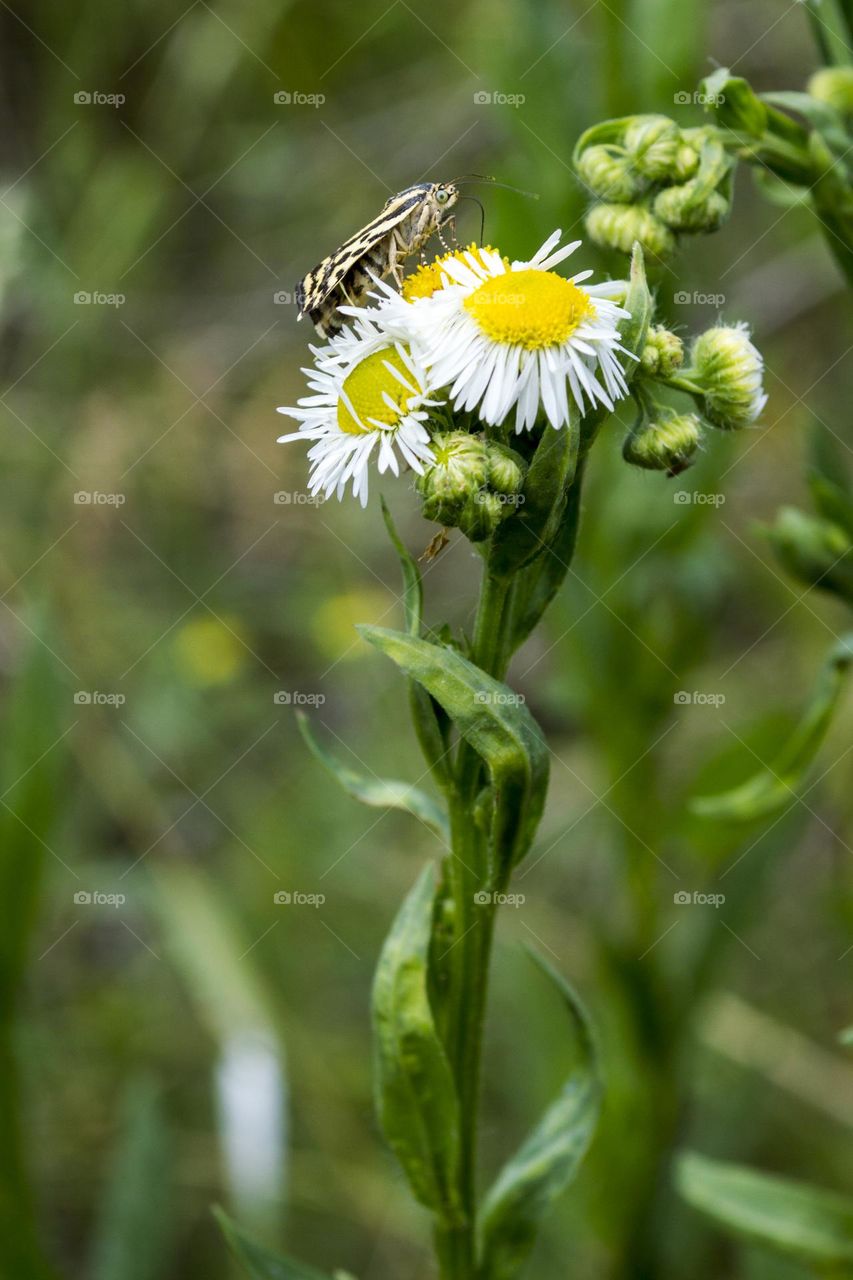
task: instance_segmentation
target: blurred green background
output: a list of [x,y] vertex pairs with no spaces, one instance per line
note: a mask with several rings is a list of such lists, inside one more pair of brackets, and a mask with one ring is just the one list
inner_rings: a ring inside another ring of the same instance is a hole
[[[212,1280],[233,1274],[208,1206],[218,1201],[271,1243],[364,1280],[429,1276],[428,1222],[411,1203],[372,1118],[368,1005],[372,966],[399,899],[439,844],[410,819],[364,810],[335,789],[298,740],[293,709],[301,701],[325,742],[353,765],[414,780],[422,775],[398,676],[355,637],[354,622],[400,623],[397,571],[376,504],[307,505],[305,451],[277,446],[276,405],[296,402],[312,333],[296,322],[293,283],[406,184],[476,171],[540,194],[538,202],[483,187],[487,241],[524,258],[558,225],[579,235],[584,198],[569,163],[578,133],[604,116],[658,110],[698,124],[694,85],[714,64],[730,64],[760,89],[802,86],[817,64],[802,5],[661,0],[459,0],[240,4],[3,4],[4,117],[0,218],[5,454],[0,571],[3,726],[0,873],[2,1215],[11,1279]],[[767,360],[769,405],[760,428],[744,438],[715,438],[697,468],[677,482],[627,469],[613,428],[595,450],[578,555],[568,587],[511,672],[558,757],[542,837],[515,885],[527,900],[502,920],[490,1026],[483,1154],[497,1163],[565,1074],[563,1031],[517,944],[535,940],[580,988],[601,1031],[609,1086],[606,1120],[577,1188],[550,1219],[530,1273],[538,1276],[794,1278],[804,1273],[727,1244],[667,1192],[666,1156],[674,1142],[836,1187],[849,1160],[853,1069],[834,1042],[849,1015],[851,880],[850,696],[823,751],[817,784],[767,832],[702,831],[686,817],[685,796],[751,774],[797,717],[823,655],[844,625],[841,607],[784,579],[756,527],[786,501],[802,501],[808,434],[818,419],[849,442],[849,335],[840,282],[812,212],[766,205],[741,172],[732,220],[715,236],[691,242],[657,282],[662,313],[685,334],[724,318],[749,320]],[[470,624],[478,564],[457,537],[425,573],[430,621]],[[419,554],[431,537],[405,477],[383,487],[408,544]],[[686,956],[713,935],[703,995],[675,1026]],[[726,893],[724,907],[677,907],[674,890]],[[625,263],[585,248],[583,265],[622,275]],[[724,504],[674,501],[675,488],[726,495]],[[479,213],[460,206],[460,238],[479,234]],[[279,893],[324,895],[322,904],[274,901]]]

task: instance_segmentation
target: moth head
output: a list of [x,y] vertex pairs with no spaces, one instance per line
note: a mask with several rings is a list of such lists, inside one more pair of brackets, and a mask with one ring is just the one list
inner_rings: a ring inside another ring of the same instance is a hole
[[458,188],[452,183],[441,183],[435,185],[434,194],[434,199],[440,210],[447,210],[455,204],[459,197]]

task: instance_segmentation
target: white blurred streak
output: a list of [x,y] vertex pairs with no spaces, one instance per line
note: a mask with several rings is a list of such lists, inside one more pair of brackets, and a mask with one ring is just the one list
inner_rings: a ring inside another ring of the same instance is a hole
[[237,1216],[247,1227],[264,1228],[277,1216],[285,1193],[288,1140],[288,1105],[286,1075],[281,1048],[274,1038],[261,1031],[244,1030],[223,1041],[215,1076],[219,1132],[227,1185]]

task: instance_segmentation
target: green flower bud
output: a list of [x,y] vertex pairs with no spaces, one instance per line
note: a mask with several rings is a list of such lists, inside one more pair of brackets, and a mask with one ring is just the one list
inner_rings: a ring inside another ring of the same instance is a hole
[[690,354],[690,367],[683,376],[702,387],[704,414],[713,425],[723,429],[737,430],[754,424],[766,403],[767,397],[763,388],[763,358],[750,340],[748,327],[743,323],[730,326],[722,325],[709,329],[694,340]]
[[635,116],[624,133],[624,143],[638,171],[646,177],[654,181],[663,181],[670,177],[676,164],[681,142],[680,130],[673,120],[661,115]]
[[683,364],[683,342],[677,335],[661,326],[655,326],[649,331],[641,359],[641,372],[647,375],[665,378],[669,377]]
[[853,115],[853,66],[836,66],[819,69],[810,79],[807,86],[808,93],[818,101],[828,104],[843,115]]
[[425,518],[447,526],[456,526],[468,500],[485,486],[488,468],[485,443],[477,436],[462,431],[436,435],[431,442],[436,461],[416,479],[415,488],[423,499],[423,514]]
[[585,223],[587,231],[593,241],[601,247],[617,249],[624,253],[630,253],[636,240],[646,252],[664,260],[674,253],[676,245],[675,238],[670,229],[645,206],[614,203],[604,203],[593,206],[587,213]]
[[622,149],[606,145],[595,145],[583,151],[576,164],[578,175],[587,187],[597,196],[603,199],[629,203],[641,193],[644,184]]
[[794,508],[787,507],[779,512],[775,524],[765,531],[779,559],[786,569],[801,581],[811,586],[819,586],[853,602],[853,543],[847,531],[832,522],[808,515]]
[[698,416],[692,413],[680,414],[664,407],[658,407],[655,421],[649,422],[642,414],[624,442],[622,453],[626,462],[643,469],[664,471],[670,476],[677,476],[689,467],[703,438],[702,424]]
[[465,505],[459,519],[458,526],[471,542],[483,541],[493,534],[502,520],[515,509],[506,499],[506,496],[483,489],[472,496]]
[[673,168],[673,175],[678,183],[685,182],[695,175],[699,165],[699,152],[687,142],[682,142],[679,148]]
[[711,191],[697,198],[697,191],[693,181],[677,186],[672,186],[658,193],[653,204],[654,214],[674,230],[694,232],[717,230],[729,213],[730,204],[718,191]]
[[526,471],[526,464],[521,456],[513,450],[498,443],[488,442],[486,447],[488,471],[488,487],[501,494],[512,495],[519,493],[522,487]]

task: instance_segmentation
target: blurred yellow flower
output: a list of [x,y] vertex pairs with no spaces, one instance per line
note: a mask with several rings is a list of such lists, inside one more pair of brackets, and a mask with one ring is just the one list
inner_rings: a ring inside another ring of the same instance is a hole
[[319,606],[312,619],[312,629],[317,643],[326,656],[336,660],[343,658],[354,659],[365,657],[370,650],[368,645],[361,640],[355,628],[358,623],[369,623],[395,626],[395,611],[398,607],[395,598],[389,593],[367,587],[362,589],[345,592],[331,597]]
[[178,630],[174,643],[177,661],[190,681],[198,686],[206,686],[226,683],[233,679],[244,666],[247,652],[241,641],[241,629],[238,620],[228,617],[221,619],[210,616],[191,619]]

